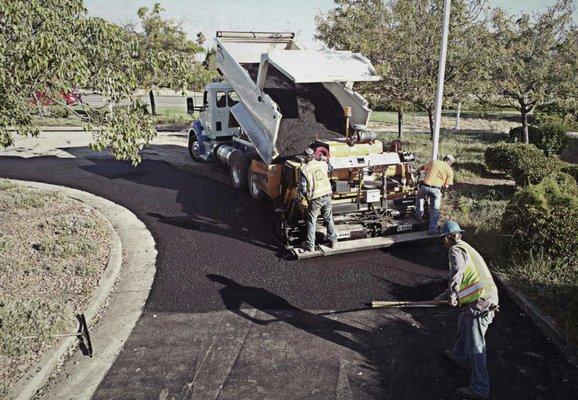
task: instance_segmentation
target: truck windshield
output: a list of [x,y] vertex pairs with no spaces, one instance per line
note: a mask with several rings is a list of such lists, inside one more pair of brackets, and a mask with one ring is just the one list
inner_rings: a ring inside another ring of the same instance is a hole
[[226,95],[226,93],[224,92],[217,92],[216,95],[216,103],[217,107],[221,108],[227,106]]

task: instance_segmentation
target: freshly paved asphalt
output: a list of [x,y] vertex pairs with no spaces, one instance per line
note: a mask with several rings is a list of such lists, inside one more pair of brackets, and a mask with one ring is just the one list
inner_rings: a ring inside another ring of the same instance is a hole
[[[371,299],[430,299],[443,289],[447,263],[442,251],[434,244],[410,245],[384,250],[299,261],[287,260],[272,236],[271,209],[226,184],[223,171],[214,166],[215,179],[176,168],[160,161],[146,160],[137,168],[114,160],[0,157],[0,176],[59,184],[84,190],[113,201],[133,211],[149,228],[158,246],[157,273],[145,310],[124,348],[93,397],[97,399],[399,399],[455,399],[454,388],[467,384],[467,374],[455,370],[440,354],[453,343],[457,310],[415,310],[373,311],[362,310]],[[492,399],[572,399],[578,391],[578,376],[558,352],[508,299],[502,298],[502,309],[487,333],[489,369],[492,380]],[[353,311],[327,315],[324,310]]]

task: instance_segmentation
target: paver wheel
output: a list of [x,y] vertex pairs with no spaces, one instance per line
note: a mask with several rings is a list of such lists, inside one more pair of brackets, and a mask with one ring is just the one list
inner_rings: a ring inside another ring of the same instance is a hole
[[240,189],[246,190],[248,187],[248,176],[250,161],[248,157],[240,151],[235,151],[230,157],[230,170],[231,180],[234,187]]

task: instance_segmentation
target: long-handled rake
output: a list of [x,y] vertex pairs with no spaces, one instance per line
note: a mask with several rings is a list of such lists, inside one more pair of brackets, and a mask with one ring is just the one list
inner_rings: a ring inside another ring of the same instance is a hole
[[440,301],[435,300],[431,301],[371,301],[371,308],[429,308],[445,306],[449,305],[449,301]]

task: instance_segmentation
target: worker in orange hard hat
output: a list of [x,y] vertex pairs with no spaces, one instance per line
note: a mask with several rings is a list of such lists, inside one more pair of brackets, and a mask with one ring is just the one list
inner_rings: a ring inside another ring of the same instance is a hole
[[489,378],[486,366],[486,349],[485,334],[498,308],[498,291],[488,267],[480,254],[471,246],[462,240],[462,230],[456,221],[449,220],[441,228],[441,238],[444,246],[449,252],[449,265],[450,271],[448,289],[438,296],[434,300],[448,300],[452,306],[459,306],[463,308],[458,320],[458,338],[453,348],[445,352],[448,357],[456,366],[470,370],[470,387],[459,388],[457,392],[462,398],[480,400],[489,399]]

